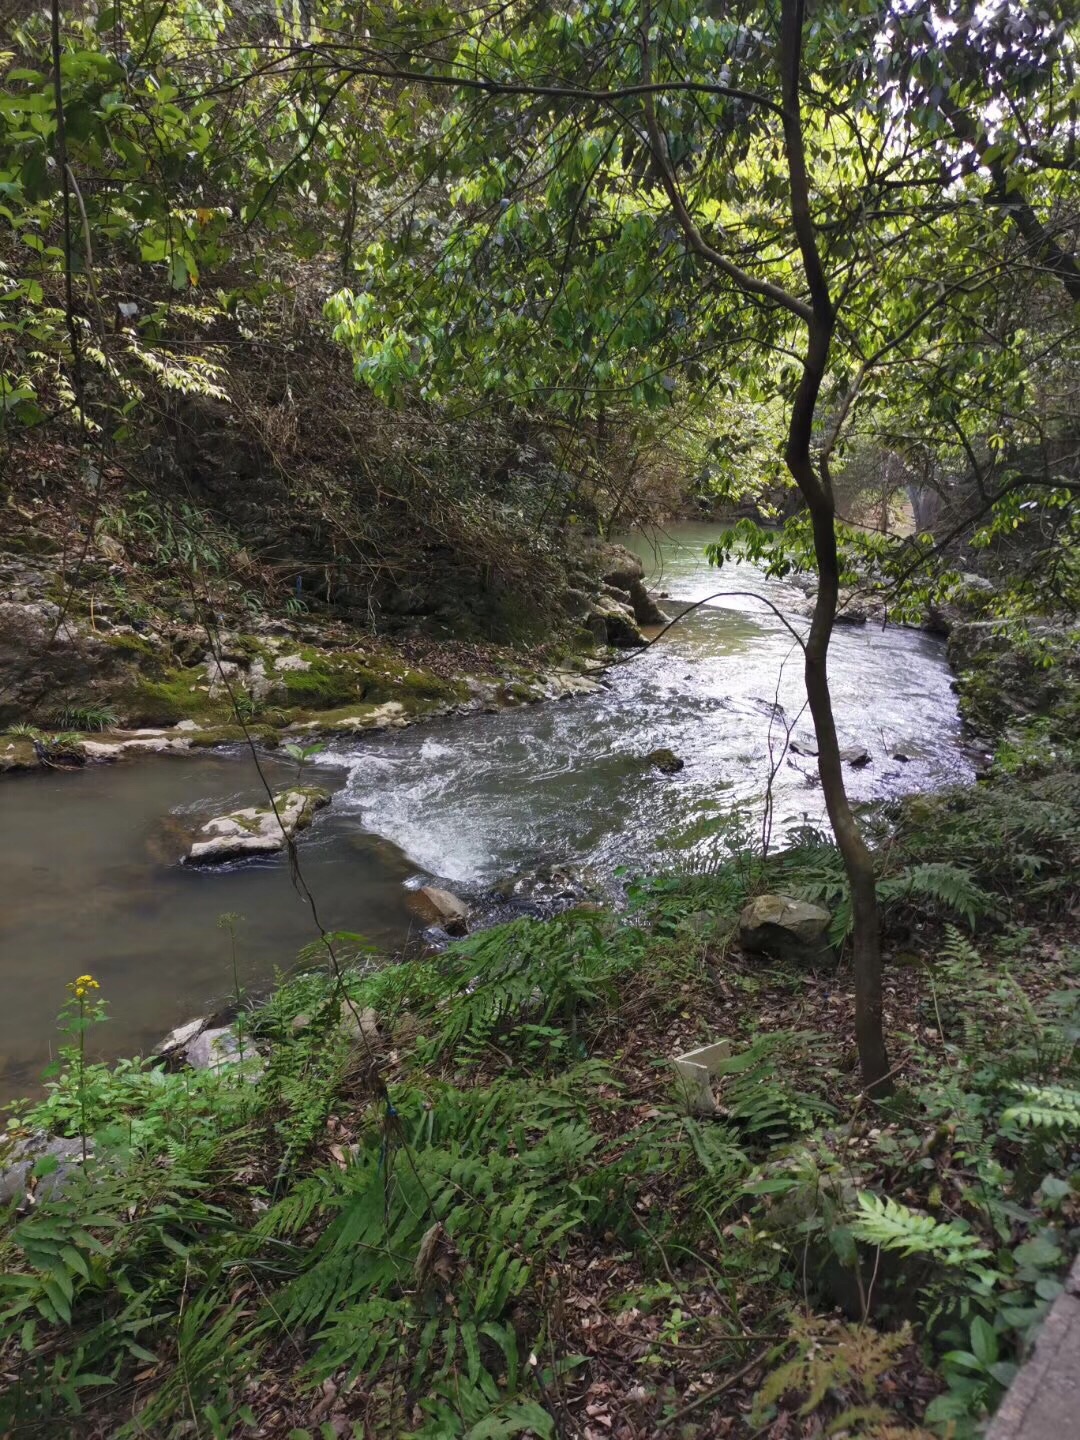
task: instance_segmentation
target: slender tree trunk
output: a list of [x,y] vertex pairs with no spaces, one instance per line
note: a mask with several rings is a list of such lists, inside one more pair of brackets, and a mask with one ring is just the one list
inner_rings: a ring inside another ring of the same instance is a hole
[[804,7],[803,0],[783,0],[780,51],[784,113],[784,133],[790,181],[792,216],[811,299],[812,316],[809,322],[802,374],[792,409],[785,460],[810,512],[819,581],[817,596],[805,653],[805,684],[819,749],[818,764],[827,811],[842,856],[852,896],[854,936],[855,1027],[862,1079],[869,1093],[883,1094],[889,1089],[889,1067],[883,1029],[880,931],[873,861],[847,797],[827,672],[828,649],[835,621],[839,589],[839,566],[835,525],[835,506],[827,462],[813,463],[811,444],[818,398],[828,365],[835,315],[815,237],[800,115],[799,84]]

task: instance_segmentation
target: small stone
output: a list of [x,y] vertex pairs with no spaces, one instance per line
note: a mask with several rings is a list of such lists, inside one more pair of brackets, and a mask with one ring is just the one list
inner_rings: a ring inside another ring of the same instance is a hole
[[379,1023],[376,1011],[370,1007],[354,1012],[353,1008],[346,1007],[339,1026],[341,1032],[358,1043],[371,1044],[379,1039]]
[[290,1028],[294,1035],[300,1034],[311,1025],[311,1016],[306,1012],[302,1012],[293,1017]]

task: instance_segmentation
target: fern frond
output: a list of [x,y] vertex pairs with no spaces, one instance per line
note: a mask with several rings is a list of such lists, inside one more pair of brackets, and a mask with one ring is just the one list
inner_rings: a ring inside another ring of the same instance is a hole
[[961,1221],[941,1222],[913,1210],[899,1202],[867,1192],[859,1192],[856,1198],[862,1213],[851,1220],[851,1229],[856,1238],[908,1256],[927,1255],[949,1266],[966,1266],[988,1258],[990,1253]]
[[1002,1116],[1003,1123],[1014,1123],[1024,1128],[1057,1130],[1080,1129],[1080,1091],[1069,1089],[1059,1085],[1037,1085],[1025,1082],[1013,1082],[1009,1088],[1023,1099],[1005,1110]]

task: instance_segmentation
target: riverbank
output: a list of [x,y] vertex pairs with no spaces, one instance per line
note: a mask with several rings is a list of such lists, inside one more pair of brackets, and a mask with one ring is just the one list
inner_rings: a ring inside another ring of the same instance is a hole
[[[737,920],[748,895],[776,888],[828,906],[842,935],[841,871],[833,848],[815,843],[767,862],[747,850],[709,876],[677,874],[633,887],[625,916],[587,909],[483,932],[424,962],[374,971],[339,941],[334,956],[241,1018],[218,1069],[159,1071],[144,1062],[81,1072],[74,1052],[49,1099],[22,1124],[94,1139],[85,1168],[67,1150],[63,1194],[48,1199],[53,1159],[29,1182],[40,1203],[6,1235],[4,1317],[7,1425],[65,1424],[71,1434],[170,1434],[194,1412],[211,1434],[272,1437],[331,1424],[335,1434],[591,1434],[809,1434],[826,1423],[847,1434],[917,1433],[950,1415],[965,1425],[994,1403],[1029,1332],[1056,1291],[1080,1211],[1068,1168],[1075,1132],[1035,1121],[1075,1084],[1076,991],[1075,777],[998,775],[975,788],[903,806],[882,859],[888,959],[886,1016],[901,1092],[873,1110],[853,1094],[850,975],[749,953]],[[719,1040],[730,1049],[711,1066],[716,1113],[705,1117],[672,1070],[672,1059]],[[37,1357],[46,1353],[59,1380],[42,1383]]]

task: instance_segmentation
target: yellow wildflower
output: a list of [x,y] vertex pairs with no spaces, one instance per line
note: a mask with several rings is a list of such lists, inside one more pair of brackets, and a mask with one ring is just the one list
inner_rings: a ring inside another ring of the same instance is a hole
[[77,976],[74,982],[70,982],[67,987],[77,1000],[83,1000],[91,991],[100,989],[100,984],[89,974]]

